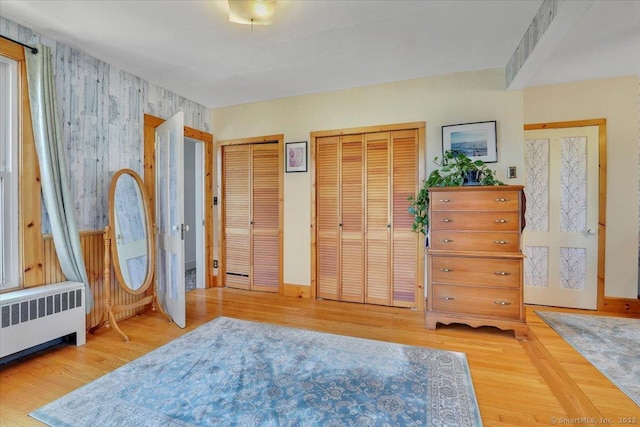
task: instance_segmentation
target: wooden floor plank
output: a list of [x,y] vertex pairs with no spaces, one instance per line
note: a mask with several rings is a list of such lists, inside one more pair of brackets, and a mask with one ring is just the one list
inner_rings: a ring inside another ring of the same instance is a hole
[[464,325],[439,326],[433,331],[425,329],[424,313],[413,310],[319,300],[298,299],[270,294],[227,289],[212,288],[205,290],[195,290],[187,294],[187,328],[181,329],[173,324],[168,324],[160,314],[151,312],[125,320],[119,324],[132,340],[126,344],[114,330],[104,328],[87,337],[87,344],[81,347],[63,346],[12,362],[0,368],[0,426],[37,426],[42,424],[28,417],[29,412],[125,364],[219,316],[225,316],[350,336],[463,352],[467,357],[478,402],[485,426],[521,426],[550,425],[552,418],[564,425],[573,425],[565,420],[595,415],[615,419],[636,416],[640,425],[640,409],[537,316],[533,307],[527,308],[527,317],[533,338],[526,342],[516,341],[512,332],[485,327],[475,329]]

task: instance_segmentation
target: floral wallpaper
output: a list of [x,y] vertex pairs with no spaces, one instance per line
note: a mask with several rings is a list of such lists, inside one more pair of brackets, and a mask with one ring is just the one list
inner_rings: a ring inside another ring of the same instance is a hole
[[525,188],[525,192],[527,200],[526,218],[527,230],[534,231],[541,231],[545,232],[549,230],[549,147],[550,143],[549,139],[526,139],[526,151],[525,165],[527,180],[527,184]]
[[526,257],[525,259],[524,272],[524,285],[534,287],[548,287],[548,266],[549,248],[541,246],[525,246],[523,251]]
[[587,138],[583,136],[576,137],[567,137],[561,138],[561,175],[560,179],[561,191],[560,216],[560,230],[564,232],[583,232],[586,230],[587,212]]
[[586,282],[586,259],[587,251],[583,248],[570,248],[562,247],[560,250],[560,287],[563,289],[584,289]]

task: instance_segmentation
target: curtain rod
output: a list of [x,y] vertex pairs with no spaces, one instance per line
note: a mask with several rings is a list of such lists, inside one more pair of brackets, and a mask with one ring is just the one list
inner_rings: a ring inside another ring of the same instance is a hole
[[18,44],[30,49],[32,54],[36,54],[38,53],[38,49],[29,45],[22,43],[16,40],[10,38],[6,36],[0,34],[0,37]]

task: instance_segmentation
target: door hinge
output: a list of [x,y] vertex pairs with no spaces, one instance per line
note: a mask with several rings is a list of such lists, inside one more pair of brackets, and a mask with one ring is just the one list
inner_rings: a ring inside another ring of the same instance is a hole
[[214,206],[218,205],[218,198],[219,197],[215,196],[213,198],[213,204]]
[[218,268],[218,260],[214,260],[213,263],[213,268]]

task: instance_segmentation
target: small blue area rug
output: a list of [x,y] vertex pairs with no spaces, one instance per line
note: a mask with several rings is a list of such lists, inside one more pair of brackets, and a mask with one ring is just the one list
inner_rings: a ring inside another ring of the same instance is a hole
[[482,426],[465,354],[315,332],[221,317],[210,322],[183,336],[31,413],[32,417],[52,426],[393,426]]
[[564,313],[547,311],[535,311],[541,318],[619,388],[640,407],[640,319]]

